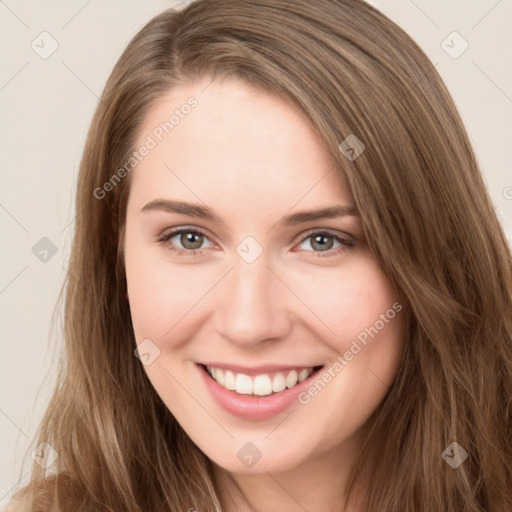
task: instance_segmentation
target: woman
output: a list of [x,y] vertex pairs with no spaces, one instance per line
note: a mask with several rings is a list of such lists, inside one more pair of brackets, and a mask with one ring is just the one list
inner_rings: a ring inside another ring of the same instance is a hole
[[351,511],[503,511],[511,509],[512,259],[461,119],[440,77],[420,48],[395,24],[361,0],[250,0],[244,1],[198,0],[179,12],[169,10],[150,21],[132,40],[110,76],[91,126],[81,164],[76,205],[76,227],[65,297],[65,356],[58,385],[42,423],[37,443],[41,458],[34,464],[31,482],[20,496],[28,510],[192,511],[311,510]]

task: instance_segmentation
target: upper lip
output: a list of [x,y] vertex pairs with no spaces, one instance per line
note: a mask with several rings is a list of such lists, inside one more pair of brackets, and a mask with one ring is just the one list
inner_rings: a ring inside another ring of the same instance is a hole
[[200,364],[216,368],[220,368],[226,370],[230,370],[234,373],[239,373],[251,376],[277,372],[283,372],[305,368],[313,368],[323,366],[322,364],[314,365],[308,364],[286,365],[279,365],[273,364],[248,367],[220,362],[201,362]]

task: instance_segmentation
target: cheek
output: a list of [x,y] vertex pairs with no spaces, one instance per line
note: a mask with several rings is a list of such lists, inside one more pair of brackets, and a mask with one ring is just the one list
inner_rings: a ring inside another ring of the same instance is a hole
[[[177,348],[182,338],[186,339],[184,330],[197,319],[211,299],[208,295],[218,280],[218,272],[207,266],[182,265],[172,264],[165,258],[164,249],[157,251],[141,249],[130,243],[130,239],[127,235],[125,265],[130,308],[135,337],[138,343],[147,338],[154,340],[162,348]],[[174,328],[179,329],[180,337],[172,336]]]
[[136,339],[147,337],[157,339],[162,338],[190,308],[190,304],[197,298],[197,290],[191,282],[190,277],[176,269],[172,270],[172,276],[166,273],[165,270],[149,263],[145,266],[142,258],[131,264],[127,264],[127,274],[128,290],[132,320]]
[[291,287],[298,291],[297,295],[307,307],[303,318],[311,318],[311,325],[316,324],[316,331],[321,325],[325,341],[341,354],[350,348],[352,340],[359,339],[363,342],[376,330],[391,332],[389,326],[399,316],[397,310],[401,310],[398,296],[391,283],[373,257],[368,254],[361,254],[337,272],[331,268],[327,272],[317,273],[314,279],[304,279],[304,273],[294,275]]
[[161,266],[155,259],[152,251],[145,249],[142,243],[136,243],[135,237],[128,229],[126,238],[125,253],[125,264],[128,294],[133,326],[137,343],[146,338],[154,339],[158,333],[170,328],[171,316],[170,312],[176,311],[173,301],[177,302],[176,294],[171,292],[177,285],[175,274],[171,280],[171,276],[162,271]]
[[331,293],[322,300],[317,297],[316,308],[324,315],[323,320],[334,331],[323,339],[335,352],[331,361],[299,399],[312,418],[324,417],[325,421],[319,426],[324,449],[330,449],[339,439],[348,437],[362,427],[384,398],[395,378],[400,365],[406,336],[403,308],[398,295],[389,281],[376,262],[366,261],[360,272],[347,273],[348,277],[338,283],[341,289],[330,288]]

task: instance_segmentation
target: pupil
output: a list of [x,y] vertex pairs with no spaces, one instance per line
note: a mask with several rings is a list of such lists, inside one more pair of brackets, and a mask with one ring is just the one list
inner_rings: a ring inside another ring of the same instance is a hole
[[[325,239],[329,239],[332,237],[321,235],[316,235],[318,236],[314,237],[314,242],[313,247],[315,243],[319,243],[319,247],[321,251],[328,250],[332,247],[329,247],[333,244],[331,240],[331,244],[325,243]],[[321,240],[323,240],[324,241],[322,244]]]
[[[187,243],[191,243],[194,247],[188,247],[188,248],[192,249],[196,249],[201,246],[201,242],[200,237],[203,236],[195,233],[187,233],[189,234],[185,234],[185,239]],[[198,237],[199,239],[199,243],[197,246],[198,241],[195,242],[196,246],[194,246],[194,240],[193,242],[194,237]],[[182,244],[186,247],[187,247],[186,243]]]

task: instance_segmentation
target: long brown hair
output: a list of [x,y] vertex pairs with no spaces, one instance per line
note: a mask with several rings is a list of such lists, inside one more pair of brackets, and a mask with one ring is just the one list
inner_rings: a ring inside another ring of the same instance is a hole
[[[512,439],[511,416],[512,378],[512,258],[460,116],[439,74],[421,49],[402,29],[362,0],[197,0],[180,11],[167,10],[150,21],[131,41],[109,77],[88,134],[79,173],[74,239],[65,289],[64,329],[65,347],[60,364],[60,376],[34,444],[49,443],[59,458],[46,470],[34,462],[27,497],[35,500],[31,510],[96,511],[223,510],[209,460],[189,439],[154,390],[133,351],[135,343],[127,300],[122,245],[129,177],[117,181],[101,199],[97,191],[128,161],[147,112],[169,88],[203,77],[235,77],[290,102],[307,116],[339,166],[334,171],[351,192],[361,217],[370,249],[406,302],[408,333],[403,360],[395,381],[375,413],[372,428],[352,471],[351,489],[366,481],[364,510],[370,512],[503,512],[512,508]],[[366,149],[355,159],[340,150],[340,144],[351,134],[362,142]],[[468,457],[455,469],[442,454],[464,453]]]

